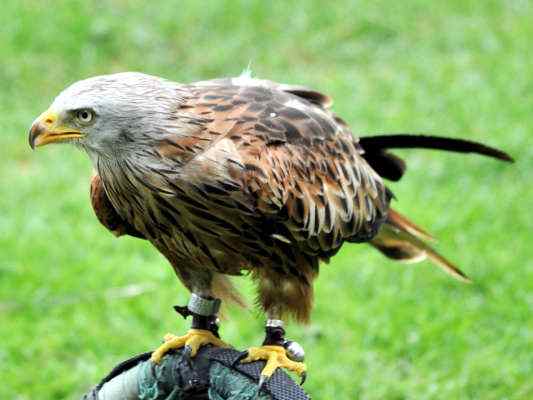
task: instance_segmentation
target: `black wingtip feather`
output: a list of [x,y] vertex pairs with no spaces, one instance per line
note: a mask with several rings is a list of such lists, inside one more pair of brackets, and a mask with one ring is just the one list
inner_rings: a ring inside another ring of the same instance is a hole
[[392,134],[372,136],[365,136],[360,138],[360,144],[366,152],[372,152],[385,149],[402,148],[421,148],[441,150],[466,153],[476,153],[504,161],[509,162],[514,162],[514,159],[508,154],[498,149],[476,142],[463,139],[413,134],[407,134],[402,133],[398,134]]

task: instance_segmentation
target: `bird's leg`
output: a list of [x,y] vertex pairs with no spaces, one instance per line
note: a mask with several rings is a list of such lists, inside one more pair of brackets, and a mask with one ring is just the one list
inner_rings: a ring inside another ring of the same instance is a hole
[[266,335],[262,346],[249,348],[239,360],[243,363],[252,362],[265,359],[266,363],[261,373],[259,384],[259,391],[277,369],[281,367],[297,373],[301,378],[301,385],[305,381],[306,375],[306,367],[303,362],[304,356],[303,348],[297,343],[285,339],[285,331],[283,327],[283,321],[278,319],[267,319],[265,330]]
[[220,307],[220,299],[206,298],[193,293],[186,307],[175,307],[177,312],[186,318],[190,315],[192,319],[191,329],[183,336],[178,336],[171,334],[165,335],[163,344],[151,354],[151,362],[159,363],[161,359],[167,352],[185,347],[187,354],[194,357],[200,347],[207,344],[211,344],[218,347],[230,347],[220,339],[218,333],[217,314]]

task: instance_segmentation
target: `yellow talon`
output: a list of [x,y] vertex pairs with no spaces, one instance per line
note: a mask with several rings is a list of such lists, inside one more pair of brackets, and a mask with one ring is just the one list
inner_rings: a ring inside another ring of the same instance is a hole
[[179,349],[185,346],[189,346],[191,350],[191,357],[195,356],[200,347],[207,344],[211,344],[218,347],[226,348],[230,346],[214,335],[211,331],[199,329],[191,329],[183,336],[178,336],[171,334],[164,335],[164,343],[152,353],[151,361],[155,363],[159,363],[164,355],[171,350]]
[[261,377],[270,378],[278,367],[284,368],[294,372],[301,376],[305,374],[306,370],[306,366],[304,363],[291,360],[287,357],[285,348],[281,346],[271,345],[262,345],[264,346],[250,348],[248,351],[248,356],[240,362],[245,363],[261,360],[265,360],[266,364],[261,373]]

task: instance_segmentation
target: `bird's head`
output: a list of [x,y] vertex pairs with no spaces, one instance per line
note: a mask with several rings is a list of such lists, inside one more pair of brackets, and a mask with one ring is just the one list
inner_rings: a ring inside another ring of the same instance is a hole
[[81,146],[90,153],[101,154],[118,153],[123,149],[132,148],[139,145],[142,141],[148,141],[176,129],[176,111],[182,99],[178,84],[156,77],[139,73],[128,72],[90,78],[74,83],[59,94],[50,107],[33,122],[29,135],[29,143],[32,148],[52,143],[70,142]]

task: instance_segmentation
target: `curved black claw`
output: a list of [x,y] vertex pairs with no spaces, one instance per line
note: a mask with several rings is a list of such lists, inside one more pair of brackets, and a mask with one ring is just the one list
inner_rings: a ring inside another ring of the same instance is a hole
[[192,365],[192,359],[191,355],[192,353],[192,349],[190,345],[186,345],[183,347],[182,354],[182,361],[183,359],[190,368]]
[[241,352],[235,360],[233,361],[232,366],[233,367],[237,366],[241,361],[247,357],[248,357],[248,353],[249,354],[247,350],[246,350],[242,352]]
[[266,375],[261,374],[260,377],[258,384],[257,391],[258,396],[263,387],[268,381],[270,377],[269,377]]
[[304,386],[303,385],[305,382],[307,378],[307,372],[303,372],[300,377],[301,378],[300,385],[300,386]]

